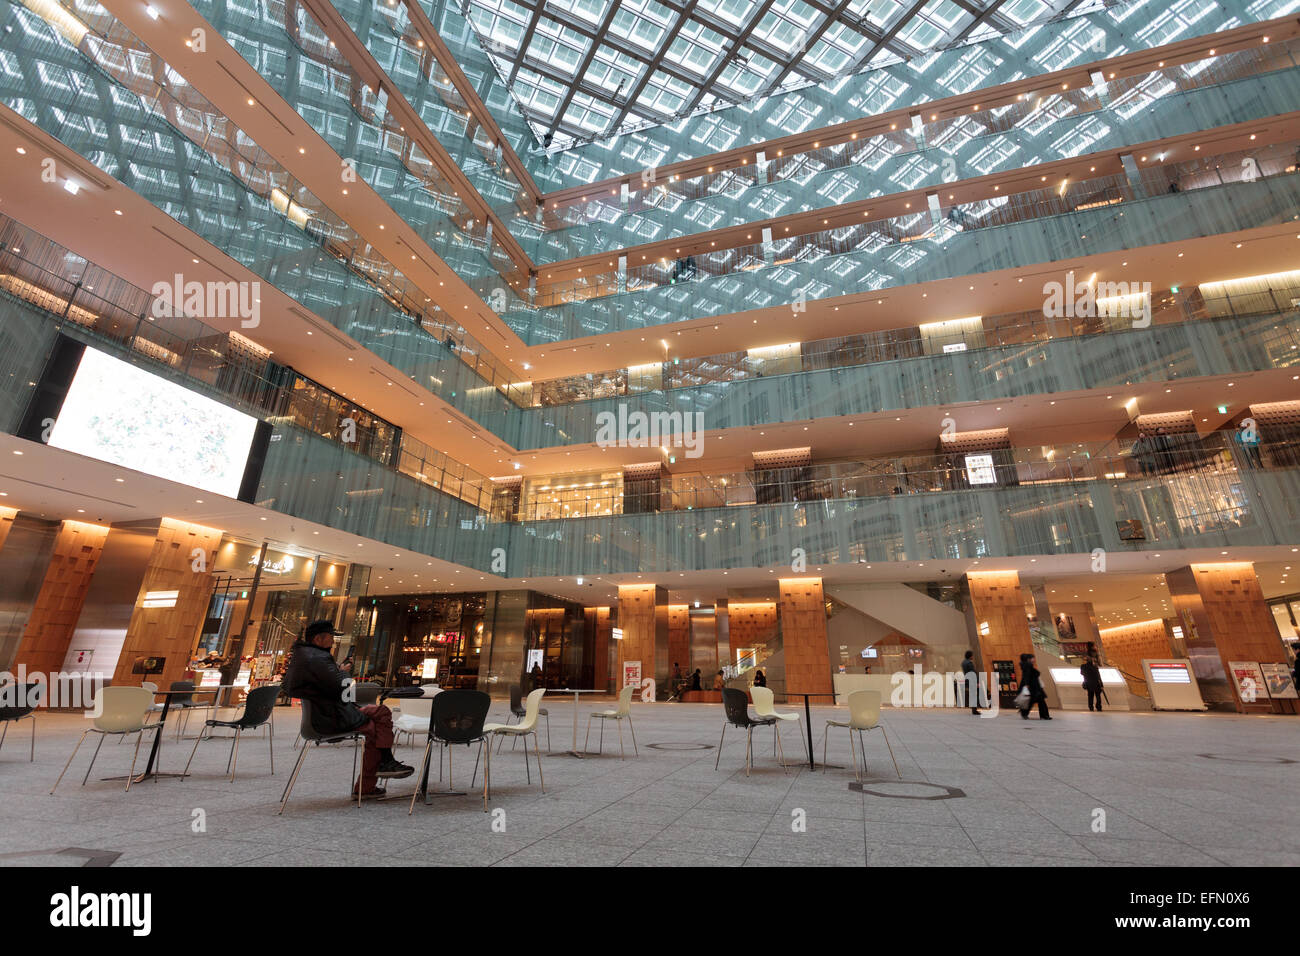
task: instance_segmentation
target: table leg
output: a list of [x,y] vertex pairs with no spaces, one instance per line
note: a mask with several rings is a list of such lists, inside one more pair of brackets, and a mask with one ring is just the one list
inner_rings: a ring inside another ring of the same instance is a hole
[[816,767],[813,757],[813,738],[810,711],[810,698],[805,695],[805,723],[807,731],[810,769],[815,771]]
[[583,759],[583,753],[579,752],[576,745],[579,714],[579,705],[580,693],[574,693],[572,738],[572,749],[568,751],[562,752],[557,755],[570,756],[579,759]]
[[158,728],[155,732],[154,738],[146,768],[137,782],[147,779],[152,775],[170,707],[172,696],[169,694],[164,697],[163,709],[160,713]]
[[[164,697],[163,709],[159,714],[159,722],[150,751],[146,767],[141,773],[132,780],[133,783],[139,783],[156,776],[166,776],[185,777],[185,773],[154,773],[154,768],[167,717],[170,709],[171,695]],[[124,780],[128,775],[121,775],[102,779],[106,781]]]

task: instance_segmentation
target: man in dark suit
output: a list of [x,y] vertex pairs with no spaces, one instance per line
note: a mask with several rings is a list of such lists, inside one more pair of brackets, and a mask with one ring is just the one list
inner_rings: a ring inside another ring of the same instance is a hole
[[965,692],[970,702],[972,714],[981,714],[978,708],[979,700],[977,679],[972,679],[972,675],[976,675],[976,669],[973,660],[973,650],[967,650],[961,665]]
[[337,633],[330,621],[320,620],[307,625],[301,639],[293,645],[290,660],[283,679],[283,689],[288,696],[309,701],[312,706],[312,728],[319,733],[334,734],[359,732],[365,735],[365,747],[361,773],[356,785],[363,796],[378,797],[385,793],[377,784],[378,778],[397,778],[410,776],[415,769],[397,761],[391,750],[394,740],[391,710],[382,704],[370,704],[359,708],[349,692],[353,684],[350,674],[352,662],[349,658],[341,668],[330,653]]

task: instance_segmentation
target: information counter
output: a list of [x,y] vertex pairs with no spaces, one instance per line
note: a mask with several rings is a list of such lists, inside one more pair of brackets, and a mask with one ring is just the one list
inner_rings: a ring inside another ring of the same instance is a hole
[[[1087,693],[1083,686],[1083,676],[1078,667],[1050,667],[1049,671],[1051,679],[1056,688],[1061,709],[1066,710],[1087,710]],[[1099,667],[1104,693],[1102,708],[1123,711],[1129,711],[1129,689],[1126,681],[1117,669],[1110,667]]]

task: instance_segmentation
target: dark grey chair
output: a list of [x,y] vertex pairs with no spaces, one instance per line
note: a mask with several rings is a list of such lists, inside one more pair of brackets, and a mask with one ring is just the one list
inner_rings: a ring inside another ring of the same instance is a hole
[[45,686],[39,683],[33,683],[22,685],[12,683],[0,688],[0,724],[4,725],[0,733],[0,747],[2,747],[10,724],[25,719],[30,719],[32,730],[29,762],[34,761],[34,751],[36,722],[34,713],[41,701]]
[[[484,727],[491,704],[490,695],[476,690],[445,690],[433,697],[432,713],[428,738],[418,775],[421,781],[413,794],[408,814],[412,814],[417,797],[428,790],[428,776],[432,749],[436,742],[440,748],[439,772],[441,780],[442,751],[447,752],[448,786],[452,786],[450,745],[479,743],[479,754],[476,758],[474,780],[485,740]],[[489,781],[485,772],[484,797],[484,809],[486,813]]]
[[245,700],[243,713],[235,720],[224,720],[208,719],[198,737],[185,768],[184,774],[188,775],[190,766],[200,743],[205,739],[212,739],[211,729],[219,727],[235,730],[234,737],[227,767],[231,782],[235,779],[239,741],[242,732],[256,729],[264,725],[268,727],[268,745],[271,773],[274,774],[273,742],[273,710],[280,691],[280,685],[268,685],[250,691]]
[[312,725],[312,708],[309,700],[302,699],[300,732],[303,742],[294,768],[284,790],[277,815],[282,814],[309,750],[308,743],[331,743],[349,740],[354,741],[354,758],[352,776],[352,785],[356,790],[356,806],[361,807],[362,794],[357,773],[358,761],[360,753],[360,743],[365,735],[359,731],[328,734],[317,732]]
[[[755,719],[750,716],[748,710],[748,697],[744,691],[725,687],[721,690],[726,717],[715,761],[715,771],[720,763],[722,744],[728,724],[747,731],[746,749],[746,776],[750,775],[753,760],[752,741],[752,732],[755,727],[771,726],[775,725],[777,718],[769,717]],[[785,766],[778,733],[776,739],[778,758],[785,773],[789,772]]]
[[[193,693],[172,695],[168,713],[176,714],[175,720],[177,724],[176,739],[180,740],[187,728],[190,711],[196,709],[206,709],[211,712],[215,706],[216,694],[206,695],[203,701],[195,701]],[[196,691],[194,681],[183,680],[170,682],[169,689],[173,691]]]

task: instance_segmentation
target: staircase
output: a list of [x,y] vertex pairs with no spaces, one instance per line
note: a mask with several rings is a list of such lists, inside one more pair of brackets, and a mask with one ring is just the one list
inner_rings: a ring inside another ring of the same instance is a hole
[[927,644],[966,644],[969,639],[965,615],[913,588],[896,583],[827,586],[825,592],[828,596],[872,618],[901,633]]

